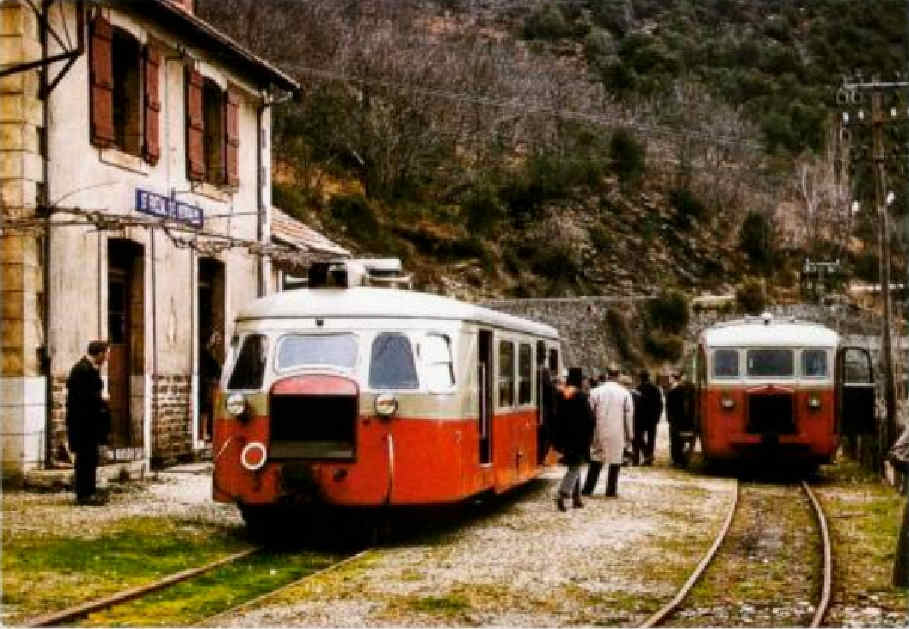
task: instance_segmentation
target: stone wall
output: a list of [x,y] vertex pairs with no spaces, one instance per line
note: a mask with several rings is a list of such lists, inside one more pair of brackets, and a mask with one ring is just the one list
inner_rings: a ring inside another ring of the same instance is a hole
[[192,432],[192,389],[190,377],[184,374],[176,375],[159,375],[153,379],[152,394],[152,462],[155,467],[165,464],[192,458],[193,453]]

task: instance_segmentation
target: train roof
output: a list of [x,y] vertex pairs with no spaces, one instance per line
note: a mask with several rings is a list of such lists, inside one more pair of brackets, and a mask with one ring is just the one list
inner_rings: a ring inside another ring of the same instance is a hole
[[792,319],[778,320],[762,317],[757,317],[718,324],[703,331],[702,338],[707,347],[717,347],[834,347],[838,344],[839,336],[834,330],[816,323]]
[[558,330],[554,327],[447,297],[414,291],[371,287],[297,289],[277,293],[254,301],[239,311],[237,321],[296,318],[346,318],[434,319],[467,321],[550,338],[558,338]]

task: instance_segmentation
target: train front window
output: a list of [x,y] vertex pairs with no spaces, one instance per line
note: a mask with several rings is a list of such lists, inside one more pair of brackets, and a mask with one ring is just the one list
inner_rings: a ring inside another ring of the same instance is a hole
[[244,340],[227,386],[228,389],[258,389],[262,386],[267,358],[268,346],[268,337],[261,334],[249,334]]
[[803,350],[801,363],[802,373],[802,377],[813,378],[824,378],[828,376],[827,357],[827,350]]
[[738,350],[732,349],[723,349],[713,351],[713,376],[716,378],[737,378],[739,375],[739,357]]
[[794,373],[794,362],[793,351],[788,349],[757,349],[747,351],[747,375],[754,378],[767,377],[791,377]]
[[289,335],[282,338],[278,344],[277,369],[282,370],[305,366],[328,366],[352,369],[356,363],[358,346],[356,335],[348,333],[342,334],[304,335]]
[[419,389],[419,383],[411,343],[406,335],[399,333],[380,333],[373,342],[370,366],[369,381],[370,387],[374,389]]

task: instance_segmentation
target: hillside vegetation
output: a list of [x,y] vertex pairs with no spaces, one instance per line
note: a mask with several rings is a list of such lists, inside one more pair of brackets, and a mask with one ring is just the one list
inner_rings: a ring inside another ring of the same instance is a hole
[[[669,289],[728,292],[759,279],[781,297],[795,288],[797,270],[805,256],[845,261],[848,274],[876,279],[869,173],[840,140],[835,94],[845,72],[893,78],[904,66],[904,0],[579,0],[541,3],[514,0],[198,0],[200,15],[301,79],[304,89],[299,101],[274,107],[275,204],[364,254],[392,254],[402,257],[422,288],[468,297],[656,293]],[[906,205],[899,194],[891,210],[901,216]],[[848,209],[854,195],[864,209],[854,215]],[[904,130],[895,127],[892,141],[903,142]]]

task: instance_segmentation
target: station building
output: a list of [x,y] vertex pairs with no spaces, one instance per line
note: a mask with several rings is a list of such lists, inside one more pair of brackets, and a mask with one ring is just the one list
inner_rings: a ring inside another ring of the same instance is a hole
[[0,399],[3,474],[8,480],[67,459],[64,413],[66,376],[92,339],[106,339],[111,343],[110,359],[103,371],[112,410],[111,458],[152,464],[196,457],[210,445],[212,388],[223,360],[234,313],[246,302],[280,288],[281,266],[295,272],[313,260],[347,254],[344,250],[282,213],[277,230],[271,226],[271,111],[300,88],[292,78],[193,15],[193,0],[145,0],[139,3],[78,0],[0,0],[0,284],[2,348]]

